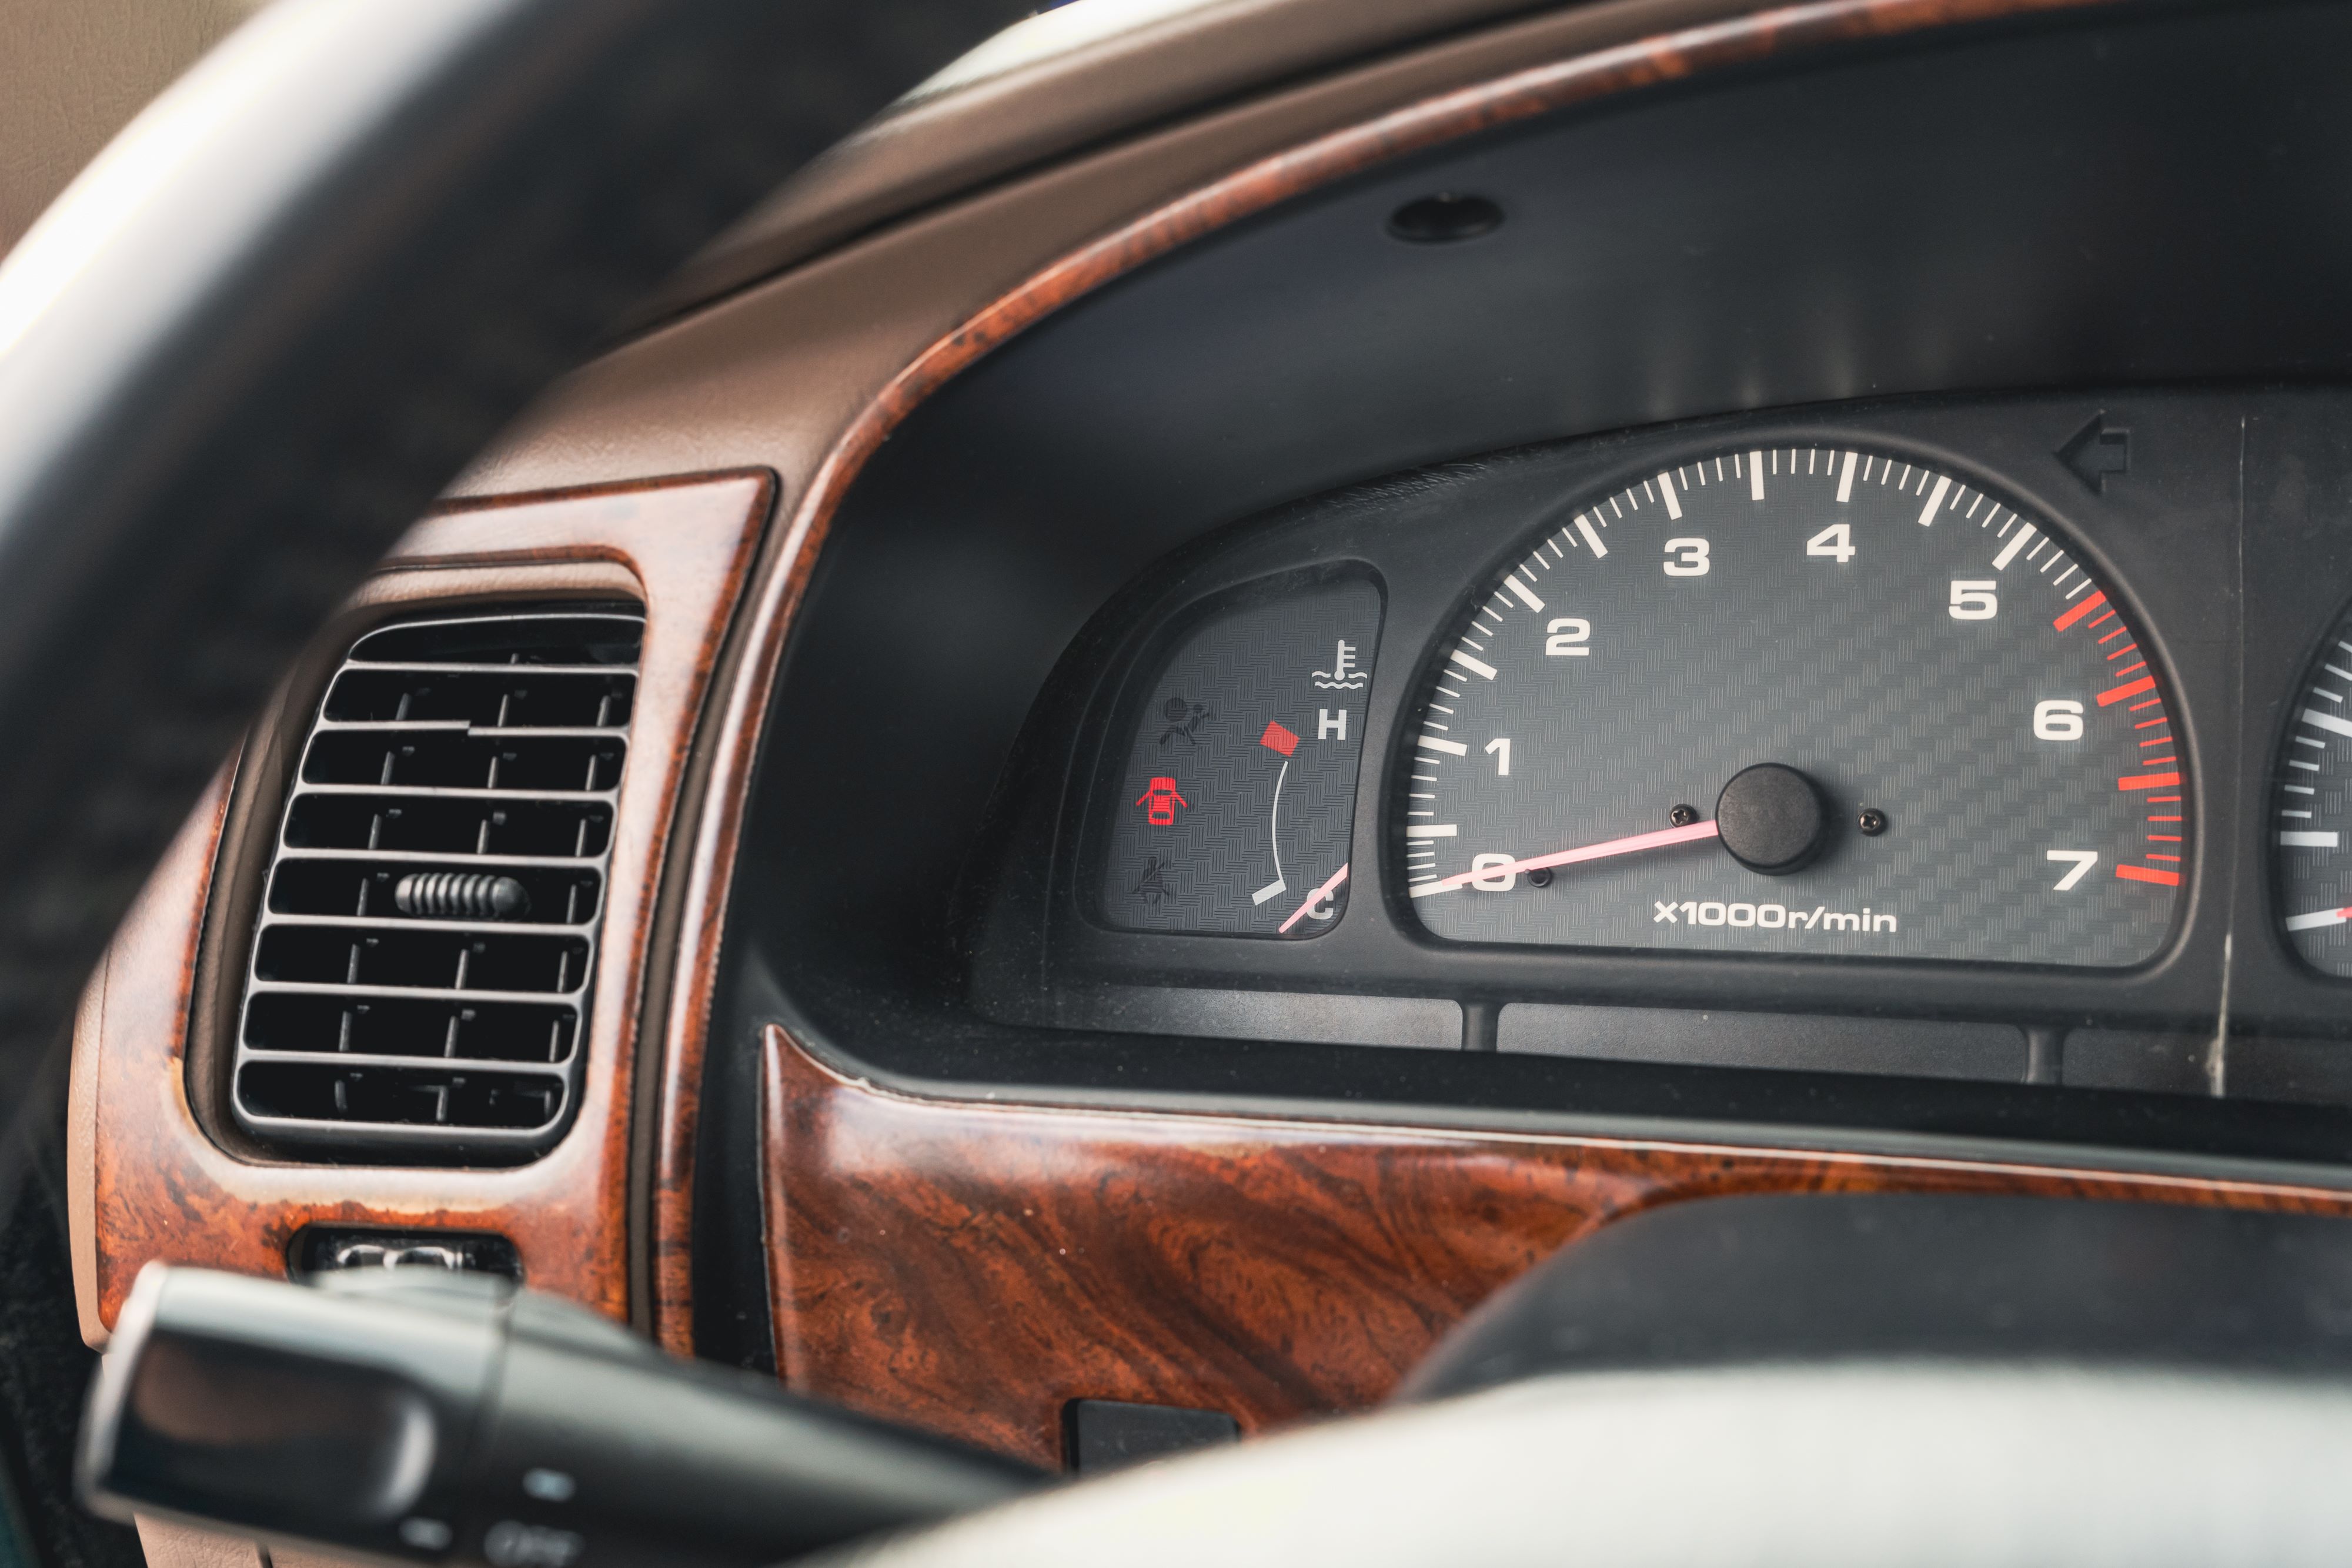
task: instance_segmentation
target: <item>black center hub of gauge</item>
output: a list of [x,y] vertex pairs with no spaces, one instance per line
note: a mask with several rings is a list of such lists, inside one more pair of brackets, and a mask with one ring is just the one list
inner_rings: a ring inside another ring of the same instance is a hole
[[1827,839],[1830,815],[1818,789],[1804,773],[1783,765],[1768,763],[1748,767],[1734,776],[1724,787],[1715,809],[1722,843],[1734,858],[1750,870],[1773,876],[1801,871],[1817,856]]

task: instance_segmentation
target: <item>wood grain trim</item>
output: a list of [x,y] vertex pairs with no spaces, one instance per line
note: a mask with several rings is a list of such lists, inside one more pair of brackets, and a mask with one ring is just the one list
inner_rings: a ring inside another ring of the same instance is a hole
[[[342,638],[360,619],[433,604],[624,589],[647,605],[631,755],[617,803],[607,905],[578,1109],[570,1133],[538,1162],[504,1170],[315,1165],[263,1161],[209,1137],[192,1106],[185,1055],[207,909],[230,791],[218,787],[157,872],[110,951],[74,1047],[75,1101],[89,1122],[79,1182],[87,1192],[88,1277],[76,1281],[90,1338],[110,1326],[138,1268],[156,1258],[264,1274],[283,1273],[288,1243],[304,1224],[491,1229],[515,1241],[530,1282],[624,1319],[627,1312],[625,1207],[635,1046],[648,956],[648,930],[687,762],[722,642],[774,499],[772,476],[747,472],[452,506],[429,517],[406,536],[338,624]],[[235,986],[250,923],[227,936],[215,969]],[[253,747],[236,792],[266,788]],[[279,703],[278,711],[308,718],[306,706]]]
[[1416,151],[1555,110],[1788,54],[1955,26],[2136,3],[2132,0],[1818,0],[1701,24],[1535,66],[1512,75],[1431,97],[1253,163],[1117,229],[1045,268],[927,349],[883,389],[829,449],[764,566],[748,621],[739,673],[727,688],[712,737],[711,790],[698,821],[682,909],[678,965],[665,1028],[649,1196],[650,1329],[657,1343],[681,1355],[693,1351],[692,1221],[699,1101],[723,925],[765,716],[791,623],[841,501],[870,456],[915,408],[961,371],[1037,321],[1131,270],[1185,244],[1302,193]]
[[1063,1405],[1084,1396],[1227,1409],[1249,1433],[1378,1404],[1442,1334],[1488,1294],[1558,1248],[1630,1213],[1690,1198],[1759,1192],[2027,1193],[2347,1217],[2352,1194],[2289,1185],[2077,1172],[2023,1165],[1345,1124],[1236,1116],[1084,1110],[912,1099],[839,1076],[774,1028],[765,1037],[762,1164],[775,1335],[787,1384],[795,1390],[1049,1466],[1060,1463]]

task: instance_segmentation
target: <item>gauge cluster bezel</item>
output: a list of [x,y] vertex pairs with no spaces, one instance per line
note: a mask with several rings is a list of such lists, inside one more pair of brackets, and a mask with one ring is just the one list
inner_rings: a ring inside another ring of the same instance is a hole
[[[2276,484],[2322,485],[2326,464],[2352,465],[2326,427],[2352,399],[2230,393],[2128,393],[1897,402],[1718,420],[1527,449],[1378,481],[1221,530],[1137,583],[1114,612],[1132,632],[1075,654],[1103,673],[1097,681],[1061,682],[1032,717],[1031,731],[1084,737],[1039,782],[1008,839],[1013,856],[1049,873],[999,883],[974,961],[975,994],[984,998],[1010,985],[1192,987],[1454,998],[1477,1009],[1518,1001],[1833,1014],[2194,1034],[2221,1016],[2224,943],[2231,949],[2232,1012],[2287,1035],[2352,1035],[2351,992],[2300,965],[2253,890],[2266,886],[2261,840],[2278,702],[2242,711],[2240,690],[2258,676],[2284,695],[2352,579],[2352,530],[2293,523]],[[2189,772],[2190,860],[2171,935],[2148,962],[2114,971],[1946,961],[1474,946],[1429,936],[1406,908],[1385,811],[1407,746],[1411,705],[1465,601],[1520,558],[1565,503],[1732,444],[1858,446],[1903,454],[2006,498],[2057,530],[2132,619],[2171,697]],[[1354,839],[1357,894],[1340,925],[1309,945],[1115,932],[1087,917],[1078,893],[1076,821],[1116,695],[1159,628],[1193,605],[1261,579],[1344,563],[1378,576],[1387,607],[1371,687]],[[2059,455],[2092,423],[2128,433],[2131,469],[2095,489]],[[2262,467],[2240,467],[2268,442],[2283,449]]]

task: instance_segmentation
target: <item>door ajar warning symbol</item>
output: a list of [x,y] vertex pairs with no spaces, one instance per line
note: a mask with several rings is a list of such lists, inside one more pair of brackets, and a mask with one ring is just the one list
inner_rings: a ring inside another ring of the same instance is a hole
[[1177,808],[1189,806],[1190,802],[1178,791],[1176,781],[1172,777],[1158,776],[1151,779],[1146,791],[1134,803],[1146,809],[1148,821],[1153,826],[1171,826],[1175,823]]

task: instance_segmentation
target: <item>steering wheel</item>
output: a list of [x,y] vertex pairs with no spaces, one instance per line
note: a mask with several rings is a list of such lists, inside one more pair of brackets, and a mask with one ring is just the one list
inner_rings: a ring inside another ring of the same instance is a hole
[[[523,402],[588,350],[620,311],[779,179],[1018,5],[965,0],[278,0],[135,123],[0,268],[0,1105],[30,1106],[77,988],[157,854],[278,672],[392,539]],[[1553,1375],[1066,1490],[865,1553],[874,1564],[1281,1563],[1769,1562],[2315,1561],[2352,1538],[2352,1393],[2267,1374],[1812,1359],[1785,1364]]]

